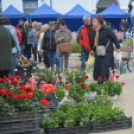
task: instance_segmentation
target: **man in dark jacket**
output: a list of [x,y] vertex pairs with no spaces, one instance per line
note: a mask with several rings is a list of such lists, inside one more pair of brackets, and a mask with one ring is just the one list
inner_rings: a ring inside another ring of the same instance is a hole
[[94,31],[95,27],[91,24],[91,20],[90,15],[86,15],[83,17],[84,25],[79,28],[77,35],[77,42],[82,46],[81,55],[81,63],[82,61],[81,66],[81,72],[84,68],[85,70],[85,62],[88,60],[89,54],[91,51],[94,45]]
[[128,25],[125,20],[124,17],[121,21],[120,26],[119,26],[121,30],[122,40],[123,43],[126,37],[126,33],[128,29]]
[[22,25],[18,24],[17,27],[17,28],[20,32],[22,35],[21,43],[20,44],[21,54],[23,60],[24,57],[24,51],[26,44],[26,40],[27,36],[26,38],[26,32],[24,31],[24,27]]

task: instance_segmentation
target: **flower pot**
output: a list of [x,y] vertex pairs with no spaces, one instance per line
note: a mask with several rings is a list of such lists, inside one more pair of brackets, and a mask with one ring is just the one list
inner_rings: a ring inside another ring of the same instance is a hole
[[89,101],[93,99],[94,99],[95,96],[97,96],[97,91],[93,92],[91,92],[86,94],[85,97],[85,101]]
[[118,95],[116,95],[112,97],[110,96],[109,95],[107,99],[111,101],[116,101],[118,99]]
[[113,122],[109,123],[102,123],[92,122],[91,125],[91,132],[94,133],[98,133],[107,131],[118,130],[123,129],[132,128],[132,117],[126,117],[126,119],[122,121]]
[[[13,115],[0,115],[0,133],[5,134],[11,134],[26,133],[24,134],[28,133],[32,133],[35,134],[39,133],[40,126],[39,125],[39,110],[37,109],[34,110],[25,112],[14,113]],[[35,133],[32,132],[37,132]]]

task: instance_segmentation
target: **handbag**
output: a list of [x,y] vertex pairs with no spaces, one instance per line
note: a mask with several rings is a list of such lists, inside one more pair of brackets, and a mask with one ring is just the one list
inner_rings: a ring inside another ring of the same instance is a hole
[[72,47],[72,43],[70,38],[68,37],[64,37],[67,38],[71,41],[69,43],[65,43],[61,42],[59,45],[59,48],[61,52],[71,52],[73,48]]
[[101,45],[96,47],[97,56],[106,56],[106,50],[110,42],[110,40],[109,40],[106,46],[106,47]]

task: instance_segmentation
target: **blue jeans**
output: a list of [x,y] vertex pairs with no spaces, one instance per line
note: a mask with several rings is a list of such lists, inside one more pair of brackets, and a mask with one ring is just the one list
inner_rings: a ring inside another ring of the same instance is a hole
[[24,45],[20,44],[20,48],[21,58],[24,59],[24,51],[23,46]]
[[81,63],[82,61],[81,66],[81,71],[80,69],[81,73],[85,68],[86,64],[85,66],[85,62],[87,62],[89,56],[89,52],[88,52],[82,48],[81,55]]
[[59,58],[56,54],[56,52],[48,51],[47,52],[47,56],[48,54],[49,62],[52,70],[53,68],[54,70],[54,61],[56,61],[56,66],[59,71],[60,66],[59,68]]
[[11,75],[15,76],[15,70],[17,63],[18,63],[16,58],[16,54],[13,54],[13,68],[14,69],[10,70]]
[[126,36],[126,32],[121,32],[122,40],[123,44],[124,43]]

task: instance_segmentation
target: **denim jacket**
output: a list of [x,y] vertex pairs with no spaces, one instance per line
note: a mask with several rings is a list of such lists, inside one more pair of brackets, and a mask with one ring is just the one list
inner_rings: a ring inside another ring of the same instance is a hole
[[29,35],[29,38],[30,44],[34,46],[35,44],[36,46],[36,29],[35,31],[34,27]]

